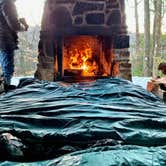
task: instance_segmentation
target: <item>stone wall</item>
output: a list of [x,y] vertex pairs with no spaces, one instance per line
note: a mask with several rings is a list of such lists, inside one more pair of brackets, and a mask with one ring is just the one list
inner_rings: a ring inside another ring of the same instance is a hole
[[[126,34],[127,30],[125,22],[126,22],[124,10],[124,0],[47,0],[45,7],[45,9],[42,24],[42,31],[46,31],[50,30],[56,32],[54,33],[58,33],[62,32],[63,34],[66,32],[71,33],[70,29],[74,28],[72,29],[78,30],[78,28],[84,28],[86,27],[87,28],[78,32],[80,33],[85,33],[82,31],[86,31],[86,35],[88,33],[88,29],[89,29],[89,33],[93,33],[96,30],[99,34],[99,30],[102,36],[104,34],[109,35],[107,34],[111,35],[115,33]],[[91,28],[93,28],[93,32],[91,32]]]
[[129,46],[129,38],[127,34],[126,20],[125,15],[125,7],[124,0],[47,0],[45,4],[44,12],[42,21],[41,30],[41,34],[39,48],[39,62],[37,70],[35,75],[37,78],[52,81],[57,77],[58,73],[56,65],[57,63],[55,56],[57,53],[57,41],[58,37],[62,37],[66,35],[96,35],[107,36],[111,37],[113,42],[109,44],[111,44],[114,49],[115,57],[115,61],[120,61],[120,71],[118,75],[123,78],[130,80],[131,78],[131,66],[129,63],[129,54],[128,50]]

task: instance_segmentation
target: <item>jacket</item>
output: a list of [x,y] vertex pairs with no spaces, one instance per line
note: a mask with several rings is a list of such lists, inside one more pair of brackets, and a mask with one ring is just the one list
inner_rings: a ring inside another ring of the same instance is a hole
[[18,43],[18,39],[17,32],[22,31],[24,31],[24,28],[19,21],[17,13],[15,4],[15,0],[0,0],[0,50],[8,51],[17,49]]

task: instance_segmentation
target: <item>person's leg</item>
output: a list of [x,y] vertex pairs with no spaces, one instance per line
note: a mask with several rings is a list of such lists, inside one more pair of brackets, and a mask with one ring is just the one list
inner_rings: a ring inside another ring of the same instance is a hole
[[4,79],[5,83],[5,84],[10,85],[11,81],[11,77],[13,76],[14,70],[14,51],[7,51],[9,52],[4,51],[0,51],[0,61],[2,69]]

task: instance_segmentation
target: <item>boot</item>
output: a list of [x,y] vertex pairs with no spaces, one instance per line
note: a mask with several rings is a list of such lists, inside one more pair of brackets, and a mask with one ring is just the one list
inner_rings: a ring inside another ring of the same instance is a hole
[[4,80],[2,76],[0,76],[0,94],[4,92],[5,92],[4,84]]
[[11,85],[11,78],[4,78],[4,86],[5,92],[6,92],[16,89],[16,86],[15,85]]
[[16,89],[16,87],[17,86],[13,85],[4,84],[4,88],[5,92],[6,92]]

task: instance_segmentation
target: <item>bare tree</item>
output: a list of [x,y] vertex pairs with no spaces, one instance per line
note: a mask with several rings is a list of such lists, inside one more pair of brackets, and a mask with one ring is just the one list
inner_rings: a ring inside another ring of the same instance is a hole
[[150,13],[149,0],[144,0],[144,44],[145,42],[144,47],[144,53],[143,64],[144,76],[151,76],[150,67],[149,69],[150,65],[150,60],[151,62],[150,58],[151,60],[150,55]]
[[135,26],[136,30],[136,43],[135,41],[136,47],[135,46],[136,51],[136,55],[138,55],[140,47],[140,40],[139,27],[139,19],[138,10],[138,6],[140,2],[141,1],[137,2],[139,1],[137,0],[134,1],[135,5],[135,16],[136,28]]
[[154,15],[153,30],[153,37],[152,50],[153,64],[152,62],[153,70],[153,77],[156,77],[157,75],[157,68],[158,64],[156,63],[156,59],[159,54],[160,42],[161,31],[162,21],[162,0],[155,0],[153,1],[154,5]]

